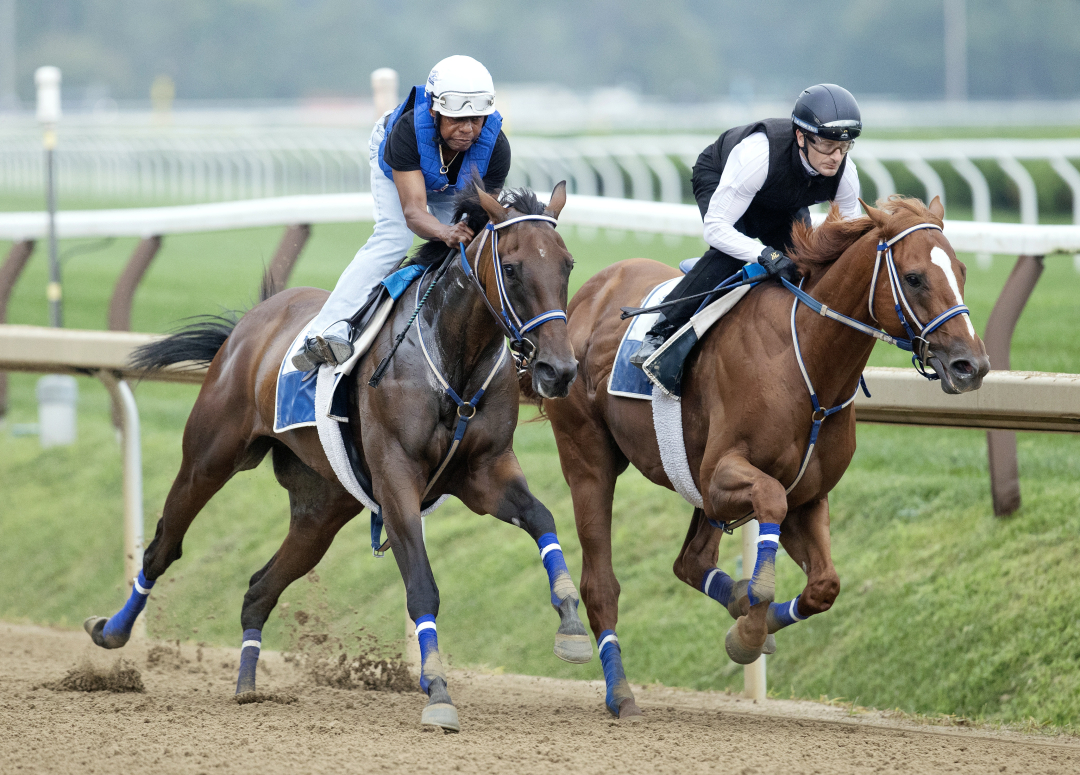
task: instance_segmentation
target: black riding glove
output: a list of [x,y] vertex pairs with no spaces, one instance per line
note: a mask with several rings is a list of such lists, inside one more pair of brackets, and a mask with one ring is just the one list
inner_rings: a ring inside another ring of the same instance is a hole
[[768,278],[773,279],[779,277],[785,279],[794,284],[798,284],[801,275],[795,263],[790,258],[774,248],[766,247],[759,256],[758,262],[765,271]]

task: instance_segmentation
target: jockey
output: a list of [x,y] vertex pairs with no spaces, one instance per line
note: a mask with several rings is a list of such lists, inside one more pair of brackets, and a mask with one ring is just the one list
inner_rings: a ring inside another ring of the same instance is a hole
[[492,77],[482,64],[469,56],[456,55],[443,59],[431,70],[425,86],[415,86],[405,101],[377,121],[370,140],[371,189],[374,200],[375,227],[373,234],[348,265],[315,320],[309,326],[304,348],[293,359],[293,366],[307,372],[324,362],[340,364],[352,355],[353,330],[348,320],[358,311],[378,284],[399,264],[413,244],[414,234],[426,240],[439,239],[452,249],[475,236],[465,223],[452,223],[454,194],[468,185],[474,171],[481,178],[488,193],[501,189],[511,165],[510,144],[501,129],[502,119],[494,107],[495,95]]
[[[790,120],[775,118],[728,130],[700,154],[692,174],[693,191],[704,220],[704,238],[710,247],[666,298],[667,302],[711,290],[751,261],[761,264],[769,278],[782,277],[797,283],[800,275],[792,260],[783,253],[791,248],[791,229],[796,220],[810,224],[808,205],[829,201],[837,203],[842,216],[849,218],[858,216],[860,185],[855,166],[847,155],[862,127],[861,114],[855,99],[847,90],[832,84],[818,84],[803,91],[796,102]],[[639,367],[674,333],[680,329],[698,309],[703,299],[697,298],[666,308],[629,361]]]

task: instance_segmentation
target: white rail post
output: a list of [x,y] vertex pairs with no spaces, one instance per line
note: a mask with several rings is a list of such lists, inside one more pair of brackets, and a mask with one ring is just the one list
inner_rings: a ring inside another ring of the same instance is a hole
[[[744,695],[748,698],[757,701],[765,701],[767,692],[766,675],[766,658],[763,653],[756,661],[744,667]],[[757,556],[757,543],[759,535],[759,526],[757,520],[751,520],[741,528],[742,544],[743,577],[748,579],[752,578]]]
[[[988,222],[992,221],[991,210],[991,195],[987,181],[976,165],[968,158],[964,156],[956,156],[951,159],[951,163],[954,168],[967,182],[972,192],[973,214],[973,220],[977,221]],[[992,265],[992,254],[985,252],[976,253],[976,262],[980,268],[989,269]]]
[[398,97],[399,77],[397,72],[391,68],[383,67],[372,72],[371,78],[375,116],[376,121],[388,111],[396,107],[398,103]]
[[[124,558],[125,592],[129,596],[135,578],[142,568],[144,544],[144,527],[140,421],[136,402],[127,382],[119,379],[109,370],[98,370],[96,375],[109,391],[122,423],[120,429],[123,463],[124,537]],[[132,632],[133,637],[144,637],[146,632],[144,616],[139,616]]]

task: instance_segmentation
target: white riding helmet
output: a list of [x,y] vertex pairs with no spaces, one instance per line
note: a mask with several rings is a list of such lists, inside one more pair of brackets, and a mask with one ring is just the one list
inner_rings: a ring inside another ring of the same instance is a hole
[[454,55],[441,60],[432,69],[427,79],[426,90],[431,99],[433,110],[449,117],[484,116],[494,113],[495,92],[492,78],[485,66],[471,57],[463,55]]

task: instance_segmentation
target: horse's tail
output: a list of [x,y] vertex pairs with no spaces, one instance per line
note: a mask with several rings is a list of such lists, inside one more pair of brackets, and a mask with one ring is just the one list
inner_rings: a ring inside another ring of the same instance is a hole
[[221,315],[205,315],[192,318],[192,322],[164,338],[138,348],[133,352],[129,362],[132,367],[146,371],[155,371],[181,362],[191,362],[207,366],[213,359],[235,327],[240,316],[232,311]]

